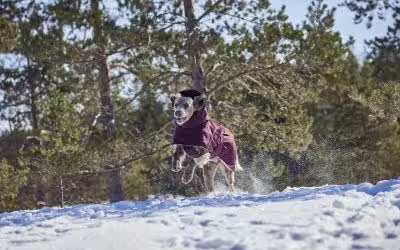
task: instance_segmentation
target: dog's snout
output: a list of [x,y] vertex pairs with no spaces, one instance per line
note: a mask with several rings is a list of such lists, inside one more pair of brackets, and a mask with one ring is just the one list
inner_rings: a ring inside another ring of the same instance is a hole
[[176,110],[174,113],[175,117],[183,117],[184,114],[182,110]]

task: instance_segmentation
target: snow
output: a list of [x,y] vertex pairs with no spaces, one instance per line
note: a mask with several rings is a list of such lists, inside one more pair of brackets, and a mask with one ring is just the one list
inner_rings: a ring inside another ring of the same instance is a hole
[[36,250],[58,249],[63,250],[164,249],[213,249],[246,250],[269,249],[379,249],[400,250],[400,179],[379,181],[374,185],[367,183],[356,185],[328,185],[317,187],[288,188],[282,192],[274,192],[266,195],[241,193],[231,194],[222,192],[202,197],[189,198],[166,196],[152,197],[148,200],[139,202],[124,201],[112,204],[84,204],[64,208],[48,207],[38,210],[26,210],[0,214],[0,250],[23,249]]

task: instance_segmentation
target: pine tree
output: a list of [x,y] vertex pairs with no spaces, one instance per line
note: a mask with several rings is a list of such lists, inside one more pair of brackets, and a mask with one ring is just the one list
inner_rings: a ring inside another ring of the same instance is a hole
[[376,37],[373,39],[366,42],[366,45],[370,48],[367,57],[366,63],[373,67],[372,76],[378,80],[385,81],[399,81],[400,77],[397,69],[400,62],[400,6],[398,0],[383,1],[385,0],[363,0],[361,1],[345,1],[344,5],[354,13],[354,19],[355,23],[361,23],[365,21],[368,28],[372,26],[375,18],[382,20],[388,20],[389,15],[394,22],[388,25],[386,35],[382,37]]

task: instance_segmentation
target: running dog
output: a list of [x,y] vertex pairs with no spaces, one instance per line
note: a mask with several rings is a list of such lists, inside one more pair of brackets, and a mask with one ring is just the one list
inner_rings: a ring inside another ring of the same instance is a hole
[[214,179],[218,167],[223,168],[227,184],[231,191],[234,191],[234,180],[235,171],[241,170],[238,159],[237,148],[233,134],[226,128],[220,125],[210,118],[206,106],[206,96],[198,91],[192,89],[188,89],[171,96],[175,126],[175,130],[173,138],[173,144],[175,149],[172,162],[172,171],[177,172],[183,169],[182,183],[187,184],[192,180],[195,171],[197,167],[202,168],[204,181],[208,192],[214,192]]

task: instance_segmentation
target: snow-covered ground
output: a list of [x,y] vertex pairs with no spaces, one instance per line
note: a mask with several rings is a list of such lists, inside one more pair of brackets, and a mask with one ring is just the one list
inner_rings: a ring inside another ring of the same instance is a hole
[[277,249],[281,250],[292,249],[384,249],[393,250],[400,249],[400,179],[379,182],[375,185],[368,184],[336,186],[332,185],[317,187],[288,189],[283,192],[275,192],[267,195],[243,194],[228,195],[223,193],[196,198],[155,197],[144,202],[132,202],[126,201],[113,204],[95,205],[97,204],[81,205],[64,208],[44,208],[40,210],[19,211],[0,214],[0,250],[13,249],[45,250],[49,249],[66,250],[89,249],[93,250],[190,249],[221,249],[238,250]]

